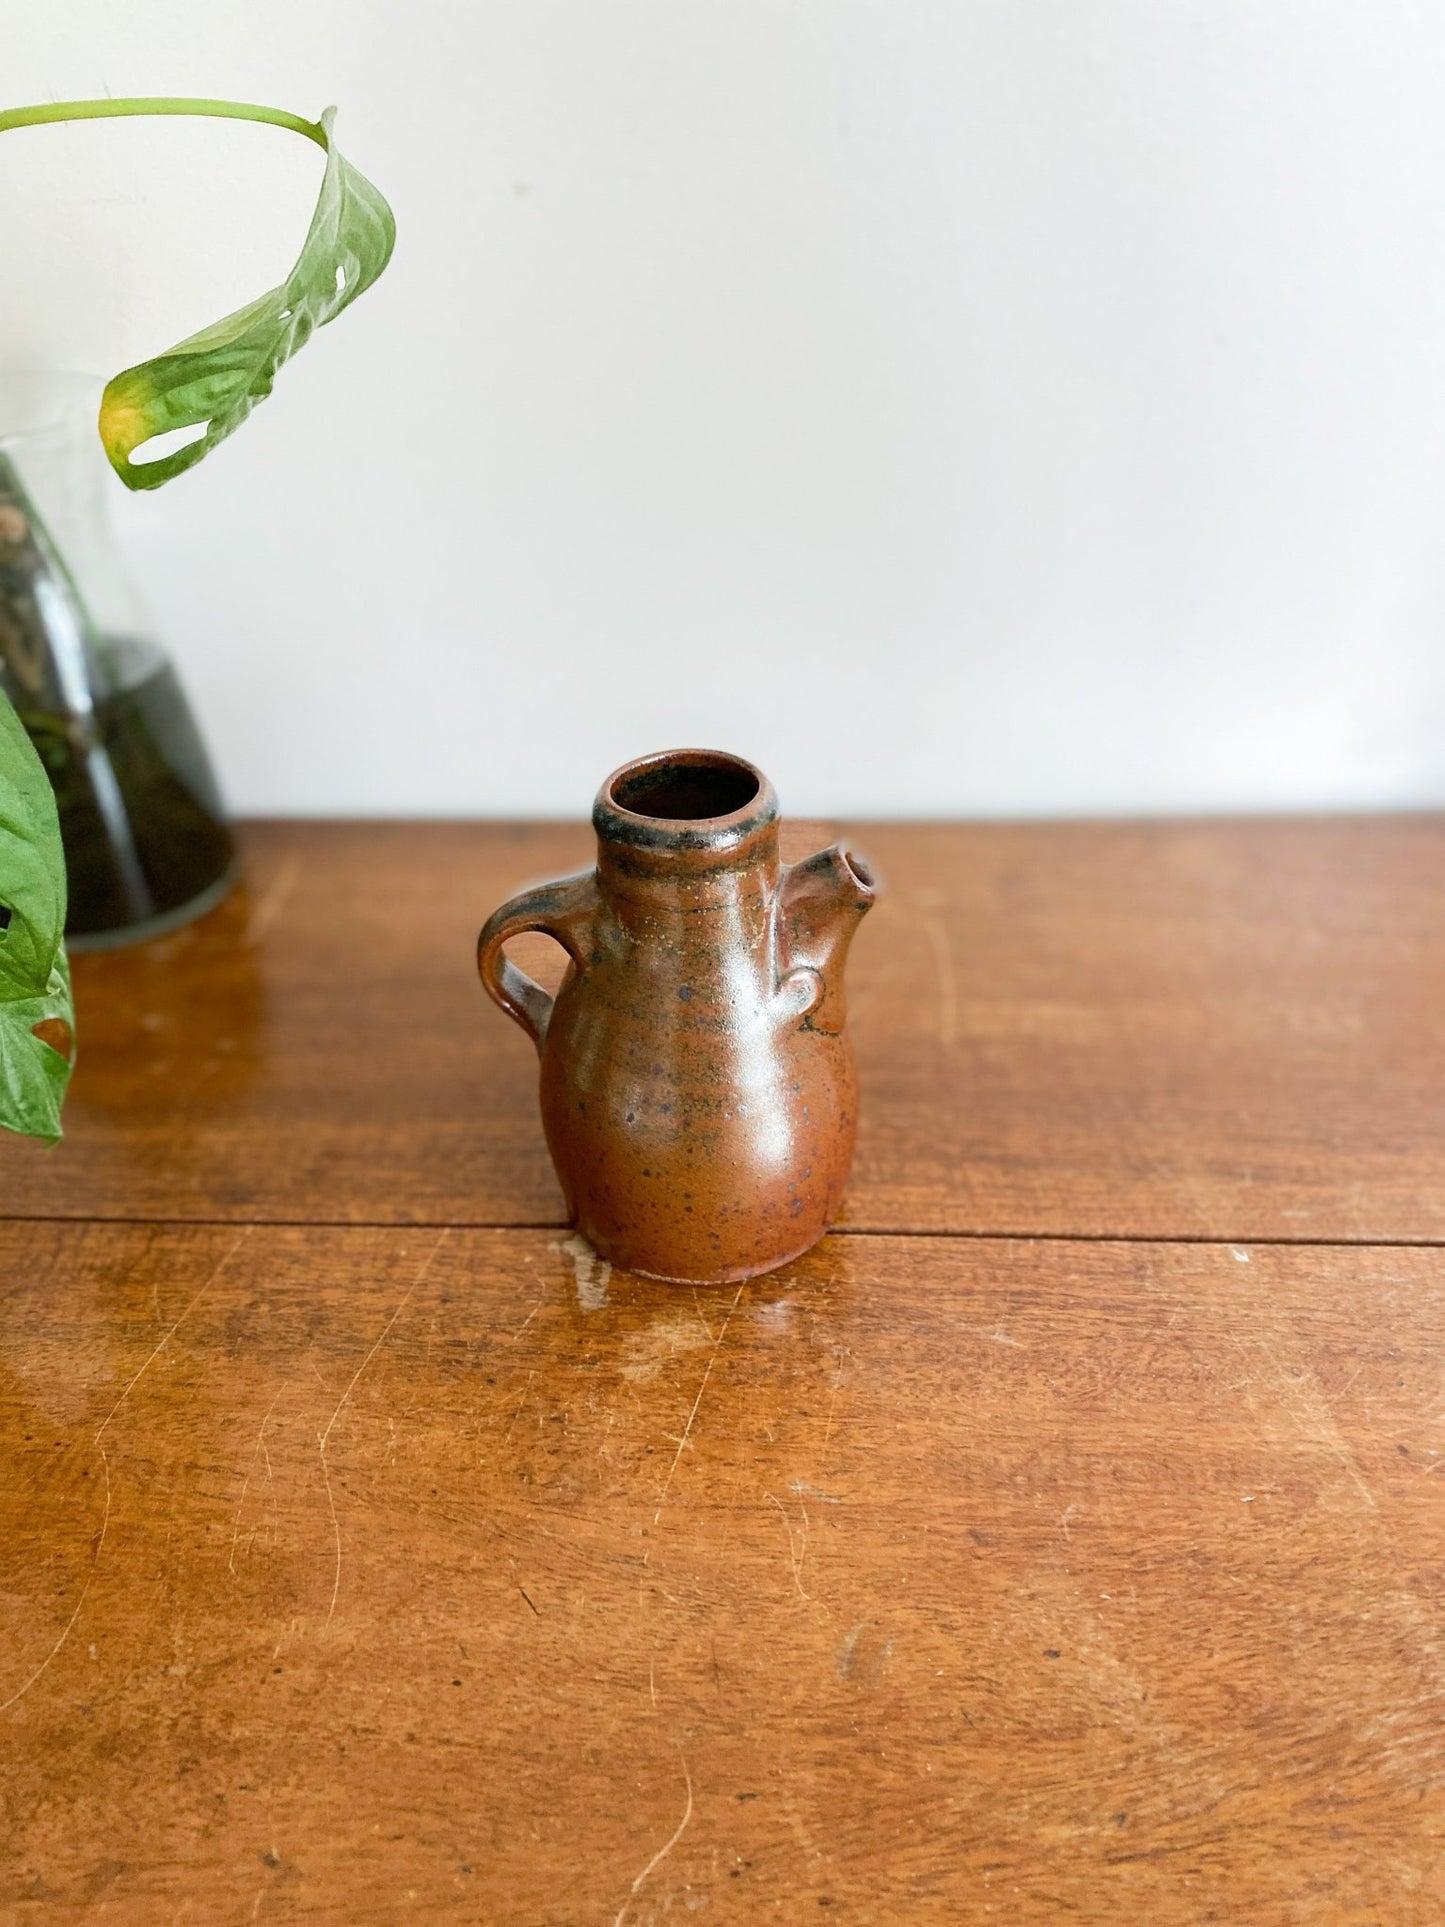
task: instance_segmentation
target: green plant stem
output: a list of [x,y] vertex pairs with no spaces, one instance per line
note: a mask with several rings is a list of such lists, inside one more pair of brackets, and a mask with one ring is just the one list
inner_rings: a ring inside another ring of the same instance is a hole
[[209,99],[157,97],[150,98],[106,99],[42,104],[0,111],[0,130],[69,121],[138,116],[178,115],[248,120],[282,127],[302,135],[324,148],[328,145],[325,131],[319,124],[281,110],[261,105]]

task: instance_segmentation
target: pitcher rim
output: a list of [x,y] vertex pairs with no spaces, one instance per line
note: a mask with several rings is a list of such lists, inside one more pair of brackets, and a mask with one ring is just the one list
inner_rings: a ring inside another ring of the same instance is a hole
[[[778,819],[777,797],[767,776],[748,759],[727,751],[697,747],[682,747],[653,752],[627,761],[609,775],[598,790],[592,822],[600,841],[650,850],[727,853]],[[753,787],[733,808],[710,814],[655,812],[631,806],[624,798],[629,785],[642,789],[644,801],[647,778],[656,777],[654,788],[666,794],[668,776],[675,771],[682,780],[700,775],[717,779],[721,800],[729,800],[726,779],[745,779]]]

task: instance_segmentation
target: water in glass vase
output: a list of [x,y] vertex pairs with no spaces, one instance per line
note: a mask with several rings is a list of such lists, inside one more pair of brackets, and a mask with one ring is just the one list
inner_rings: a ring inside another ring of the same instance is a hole
[[224,894],[235,874],[236,851],[207,755],[179,680],[164,654],[132,620],[134,604],[116,562],[100,495],[92,433],[78,435],[75,409],[24,433],[0,435],[0,690],[10,698],[41,757],[55,792],[69,879],[68,941],[73,949],[101,948],[155,936],[202,913]]
[[[157,933],[200,912],[225,892],[235,857],[234,845],[204,748],[174,669],[162,659],[138,678],[96,699],[86,716],[66,718],[17,706],[54,786],[69,875],[68,939],[74,948]],[[123,644],[112,655],[124,658]]]

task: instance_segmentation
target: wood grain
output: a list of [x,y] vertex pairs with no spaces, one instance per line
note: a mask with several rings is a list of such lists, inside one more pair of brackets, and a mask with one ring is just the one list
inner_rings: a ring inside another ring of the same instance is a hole
[[[858,936],[850,977],[864,1111],[846,1223],[868,1229],[1154,1237],[1434,1240],[1445,1236],[1445,933],[1445,818],[1095,825],[875,826],[859,832],[889,890]],[[195,928],[147,949],[77,960],[81,1055],[64,1147],[52,1153],[0,1142],[0,1212],[11,1215],[258,1221],[520,1224],[556,1222],[561,1204],[538,1125],[535,1062],[525,1041],[484,1002],[471,957],[481,916],[522,882],[585,864],[590,842],[583,826],[264,824],[246,830],[250,888]],[[793,854],[822,832],[793,825]]]
[[555,1232],[37,1224],[0,1226],[0,1916],[8,1921],[649,1923],[684,1918],[940,1922],[1361,1923],[1432,1927],[1445,1915],[1444,1439],[1445,1253],[837,1237],[772,1280],[696,1293],[611,1275]]

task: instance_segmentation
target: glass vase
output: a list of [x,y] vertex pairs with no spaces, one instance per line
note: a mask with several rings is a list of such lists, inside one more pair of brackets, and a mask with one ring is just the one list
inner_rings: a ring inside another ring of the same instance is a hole
[[45,765],[55,790],[69,877],[68,945],[74,950],[103,948],[157,936],[202,914],[223,896],[235,877],[236,851],[208,757],[174,667],[158,644],[115,547],[106,494],[117,486],[95,432],[100,383],[91,378],[47,373],[0,375],[0,687],[13,703]]

